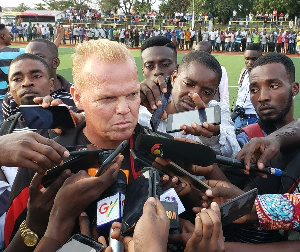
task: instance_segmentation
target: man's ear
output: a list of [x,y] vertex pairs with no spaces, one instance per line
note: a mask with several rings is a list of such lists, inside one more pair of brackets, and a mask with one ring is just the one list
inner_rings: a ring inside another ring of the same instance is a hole
[[292,84],[292,92],[293,96],[296,96],[299,92],[299,83],[295,82]]
[[57,57],[53,59],[53,68],[56,69],[57,69],[60,64],[60,61],[58,57]]
[[171,83],[172,87],[174,87],[175,79],[176,79],[178,75],[178,71],[176,70],[175,69],[171,75]]
[[75,105],[76,105],[77,109],[82,110],[84,110],[82,105],[81,102],[81,96],[79,91],[76,87],[72,86],[70,88],[70,92],[74,101]]
[[51,94],[54,90],[54,82],[55,84],[54,78],[50,78],[49,80],[50,92]]

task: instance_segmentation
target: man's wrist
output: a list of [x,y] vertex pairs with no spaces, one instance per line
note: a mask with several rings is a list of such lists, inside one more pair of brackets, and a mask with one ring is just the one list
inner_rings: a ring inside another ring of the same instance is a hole
[[62,244],[56,240],[49,237],[45,237],[44,235],[40,241],[37,246],[35,250],[36,251],[45,251],[45,249],[46,247],[48,251],[56,251],[64,245]]
[[56,242],[62,246],[63,244],[67,242],[71,235],[75,224],[75,221],[69,221],[65,219],[60,221],[58,217],[55,222],[50,216],[48,226],[46,231],[44,237],[55,240]]

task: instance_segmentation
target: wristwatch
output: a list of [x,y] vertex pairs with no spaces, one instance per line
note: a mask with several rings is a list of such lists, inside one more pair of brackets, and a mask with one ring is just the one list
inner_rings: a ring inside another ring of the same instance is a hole
[[25,244],[27,246],[31,247],[36,245],[38,241],[39,238],[38,238],[37,234],[36,234],[31,230],[27,227],[25,220],[21,223],[21,224],[19,228],[21,233],[21,237],[22,237]]

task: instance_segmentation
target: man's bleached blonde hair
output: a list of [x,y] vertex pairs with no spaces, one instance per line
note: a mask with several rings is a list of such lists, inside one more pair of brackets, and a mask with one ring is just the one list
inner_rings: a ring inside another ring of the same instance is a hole
[[[136,67],[134,59],[130,52],[125,46],[114,41],[111,41],[107,39],[100,39],[96,40],[85,41],[78,44],[73,55],[72,54],[73,60],[73,65],[72,69],[74,85],[79,88],[84,86],[87,81],[91,81],[92,76],[90,75],[82,74],[86,61],[92,57],[96,57],[100,62],[109,63],[115,62],[120,63],[128,61],[132,61]],[[116,73],[118,70],[116,68]]]

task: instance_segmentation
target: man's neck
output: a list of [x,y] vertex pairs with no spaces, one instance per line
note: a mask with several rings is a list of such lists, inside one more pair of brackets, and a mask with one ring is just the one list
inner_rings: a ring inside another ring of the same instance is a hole
[[60,80],[58,79],[56,74],[51,78],[54,78],[54,89],[55,91],[62,88],[62,84]]
[[287,117],[285,118],[279,122],[276,123],[268,122],[260,120],[258,122],[261,127],[268,135],[281,128],[290,123],[294,121],[294,118],[292,117]]
[[0,42],[0,48],[6,47],[9,46],[5,44]]
[[289,117],[284,118],[284,120],[279,121],[281,122],[275,123],[275,125],[277,128],[278,129],[279,129],[288,124],[294,121],[295,119],[294,120],[293,115],[290,119]]
[[120,145],[123,140],[116,141],[104,139],[105,138],[100,138],[99,135],[91,133],[88,130],[86,126],[83,130],[83,132],[85,136],[91,143],[93,145],[97,148],[102,149],[115,149]]

